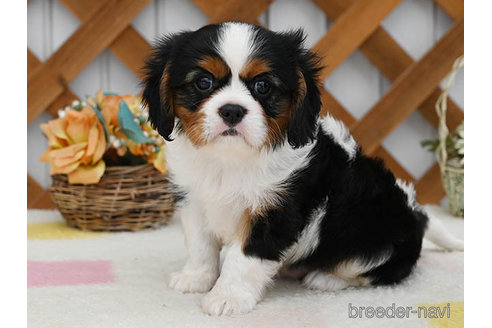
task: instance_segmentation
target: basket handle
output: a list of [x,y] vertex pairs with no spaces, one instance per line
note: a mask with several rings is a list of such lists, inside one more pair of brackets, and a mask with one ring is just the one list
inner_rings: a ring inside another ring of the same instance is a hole
[[456,75],[459,70],[464,64],[464,55],[462,55],[456,59],[452,67],[452,69],[445,78],[446,80],[445,86],[435,105],[436,112],[438,116],[439,120],[438,132],[439,136],[439,145],[436,151],[438,163],[442,171],[444,169],[447,159],[446,140],[449,134],[449,131],[446,124],[447,100],[448,91],[454,83]]

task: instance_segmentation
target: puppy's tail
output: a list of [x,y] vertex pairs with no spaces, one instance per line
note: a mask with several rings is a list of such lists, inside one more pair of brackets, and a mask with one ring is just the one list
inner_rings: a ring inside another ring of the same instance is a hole
[[[428,223],[427,229],[425,233],[425,238],[429,240],[435,244],[447,250],[452,251],[464,251],[464,241],[460,240],[455,237],[447,230],[439,219],[430,215],[426,216],[429,218]],[[424,213],[420,215],[425,215]]]

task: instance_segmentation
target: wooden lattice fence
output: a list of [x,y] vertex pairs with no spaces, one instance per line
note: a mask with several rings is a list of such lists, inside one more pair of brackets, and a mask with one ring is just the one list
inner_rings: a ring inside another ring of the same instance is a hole
[[[388,166],[398,177],[415,183],[419,200],[423,203],[437,203],[445,196],[441,185],[439,168],[436,162],[418,181],[382,147],[383,140],[417,108],[434,127],[438,125],[434,105],[440,93],[439,84],[451,67],[454,59],[464,53],[464,0],[434,0],[454,21],[453,25],[441,39],[416,63],[380,24],[383,20],[402,0],[312,0],[334,24],[312,49],[323,57],[323,64],[326,68],[322,73],[323,80],[358,48],[392,84],[390,90],[358,121],[325,89],[322,94],[324,112],[328,111],[341,120],[348,126],[367,154],[383,158]],[[27,49],[27,121],[28,125],[45,110],[55,116],[57,110],[78,97],[67,86],[91,61],[107,48],[133,72],[140,78],[140,69],[144,59],[149,53],[151,45],[130,25],[137,14],[149,4],[152,0],[58,0],[80,20],[81,25],[50,58],[42,63]],[[207,15],[210,23],[233,20],[244,21],[259,24],[258,17],[265,12],[274,0],[193,0],[197,7]],[[53,208],[48,192],[28,175],[27,179],[28,187],[27,207]],[[447,122],[452,130],[463,120],[463,112],[453,101],[449,101]]]

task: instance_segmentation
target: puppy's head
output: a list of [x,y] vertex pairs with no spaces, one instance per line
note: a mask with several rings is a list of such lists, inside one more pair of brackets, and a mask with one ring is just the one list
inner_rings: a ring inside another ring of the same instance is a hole
[[218,143],[230,143],[254,148],[273,147],[287,140],[293,147],[299,147],[309,142],[314,138],[316,122],[320,111],[320,94],[317,77],[319,70],[317,57],[303,47],[303,31],[275,33],[254,25],[234,22],[206,26],[194,32],[185,32],[165,37],[157,42],[153,53],[147,61],[144,85],[143,98],[149,107],[149,116],[153,125],[166,140],[171,140],[175,134],[183,134],[196,146]]

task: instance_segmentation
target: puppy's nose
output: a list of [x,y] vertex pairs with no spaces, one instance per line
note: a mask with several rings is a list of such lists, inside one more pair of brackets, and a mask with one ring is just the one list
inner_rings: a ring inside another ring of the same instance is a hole
[[226,104],[219,108],[219,114],[227,125],[232,126],[230,127],[237,125],[242,119],[246,113],[246,109],[239,105],[233,104]]

